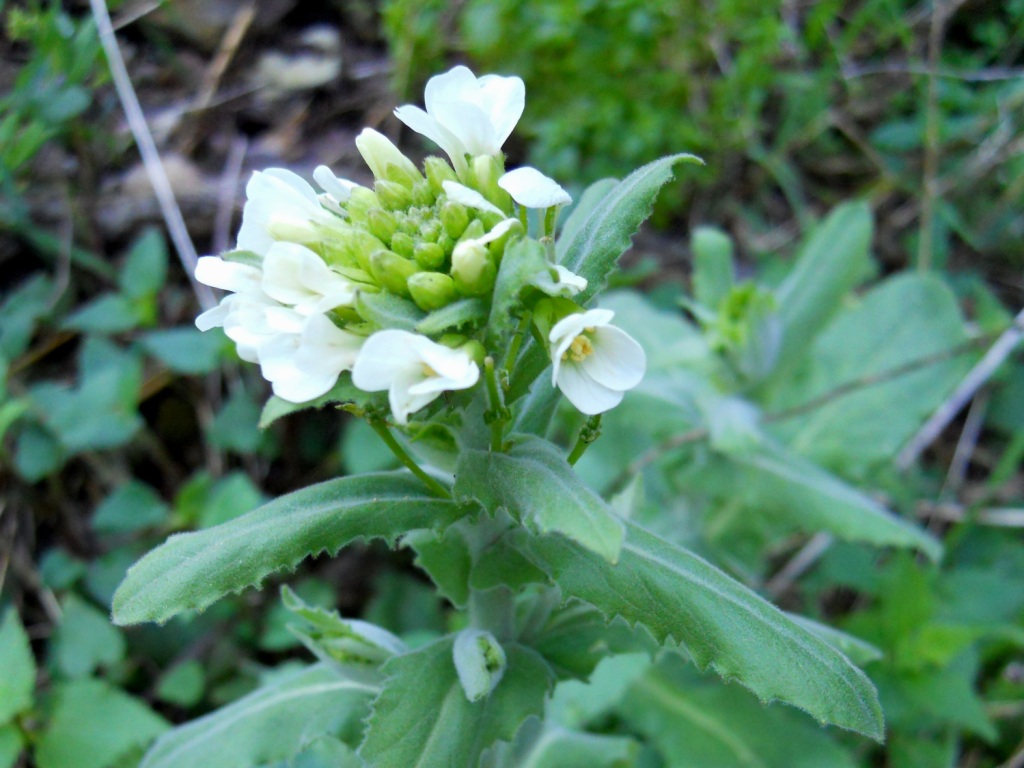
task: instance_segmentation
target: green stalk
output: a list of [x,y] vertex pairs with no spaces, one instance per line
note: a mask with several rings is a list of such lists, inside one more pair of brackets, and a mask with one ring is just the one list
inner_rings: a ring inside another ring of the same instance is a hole
[[487,356],[484,362],[486,383],[490,409],[488,419],[491,431],[491,451],[500,453],[503,449],[504,426],[507,420],[505,416],[506,411],[500,389],[498,385],[496,372],[493,357]]
[[451,492],[423,470],[395,439],[384,422],[376,419],[368,419],[368,423],[402,464],[412,471],[435,495],[448,499],[452,498]]
[[601,414],[591,416],[581,429],[576,443],[567,458],[569,464],[574,465],[587,449],[600,435]]

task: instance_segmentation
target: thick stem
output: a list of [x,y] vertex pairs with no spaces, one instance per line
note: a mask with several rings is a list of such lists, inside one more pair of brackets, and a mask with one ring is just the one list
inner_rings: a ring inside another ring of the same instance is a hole
[[369,424],[401,463],[413,472],[434,494],[443,498],[452,498],[451,492],[434,478],[425,472],[397,441],[390,432],[386,424],[376,419],[368,419]]

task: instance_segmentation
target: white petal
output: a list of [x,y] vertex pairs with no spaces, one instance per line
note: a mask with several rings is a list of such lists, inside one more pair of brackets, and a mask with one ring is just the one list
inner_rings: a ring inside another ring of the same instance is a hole
[[431,114],[439,124],[457,136],[469,155],[500,155],[502,142],[498,140],[497,133],[488,115],[478,104],[468,101],[443,101],[436,104],[435,109]]
[[370,128],[364,128],[355,139],[357,149],[376,179],[385,179],[387,165],[394,165],[413,178],[418,177],[419,173],[415,165],[384,135]]
[[335,380],[341,372],[352,368],[365,339],[340,329],[324,314],[309,316],[303,330],[301,344],[296,354],[296,366],[304,372],[312,375],[333,376]]
[[[288,187],[315,207],[318,203],[317,194],[314,188],[300,176],[289,170],[282,168],[268,168],[262,172],[264,176]],[[281,188],[278,184],[276,189],[269,194],[273,196],[279,196]],[[250,197],[249,189],[247,185],[247,197]],[[258,172],[253,175],[257,176]]]
[[558,387],[570,402],[581,412],[587,415],[594,415],[605,412],[619,404],[623,398],[623,392],[607,388],[592,379],[575,363],[567,362],[561,369],[557,382]]
[[196,318],[195,323],[196,327],[201,331],[205,332],[215,327],[223,327],[225,319],[229,312],[230,305],[226,304],[227,296],[218,305],[202,313]]
[[[554,265],[539,272],[530,280],[530,284],[550,296],[559,296],[565,298],[570,298],[586,288],[588,283],[586,279],[576,275],[561,265]],[[551,273],[553,268],[555,276],[554,278]]]
[[262,276],[262,272],[259,268],[246,264],[227,261],[215,256],[205,256],[198,259],[195,271],[195,276],[198,281],[209,286],[238,293],[248,293],[259,289]]
[[467,168],[465,156],[467,151],[460,139],[436,120],[417,106],[407,105],[395,109],[394,113],[398,119],[414,131],[426,137],[438,145],[450,158],[458,174],[463,177]]
[[580,364],[584,372],[598,383],[608,388],[621,391],[632,389],[642,380],[646,367],[646,358],[643,348],[630,336],[620,329],[613,326],[603,326],[595,329],[592,339],[594,351]]
[[314,189],[299,176],[285,169],[271,168],[261,172],[254,172],[246,187],[247,201],[243,209],[242,223],[236,244],[239,249],[252,251],[262,255],[274,241],[268,231],[272,219],[293,220],[300,224],[316,218],[323,213]]
[[359,186],[354,182],[337,177],[328,167],[324,165],[317,166],[313,173],[313,177],[319,186],[338,203],[345,203],[349,198],[353,189]]
[[493,213],[503,217],[506,215],[502,210],[487,200],[481,193],[462,184],[454,181],[446,180],[443,184],[444,191],[450,200],[468,207]]
[[390,388],[392,382],[402,373],[418,368],[421,362],[418,354],[412,346],[415,335],[405,331],[391,329],[376,332],[365,341],[353,367],[352,380],[356,387],[369,392],[385,390]]
[[283,303],[295,306],[296,310],[304,314],[321,313],[340,306],[350,306],[355,302],[356,290],[352,283],[329,268],[317,254],[305,247],[294,243],[276,242],[268,250],[264,262],[263,290],[271,297]]
[[553,180],[549,178],[534,168],[526,166],[516,169],[505,174],[498,180],[498,185],[507,192],[518,203],[528,208],[538,209],[571,203],[571,198],[566,191]]
[[428,113],[434,113],[440,101],[462,100],[472,98],[474,92],[478,88],[477,79],[469,68],[459,65],[445,73],[430,78],[425,88],[425,105]]
[[486,75],[477,80],[480,87],[480,105],[488,113],[498,139],[499,147],[506,141],[523,113],[525,102],[525,85],[519,77],[505,77],[494,75]]

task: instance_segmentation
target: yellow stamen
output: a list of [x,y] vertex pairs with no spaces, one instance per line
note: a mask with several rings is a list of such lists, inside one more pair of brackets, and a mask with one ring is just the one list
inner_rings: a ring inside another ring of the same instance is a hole
[[428,378],[436,377],[437,375],[436,371],[429,366],[429,365],[425,363],[421,363],[422,368],[424,376]]
[[579,364],[594,352],[593,346],[590,340],[584,334],[580,334],[572,341],[568,350],[563,354],[562,359],[564,360],[568,359]]

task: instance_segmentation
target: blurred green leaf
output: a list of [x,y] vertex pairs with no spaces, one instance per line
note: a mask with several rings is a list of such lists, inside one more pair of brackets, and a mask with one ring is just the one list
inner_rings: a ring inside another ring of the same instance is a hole
[[18,436],[15,447],[14,465],[20,476],[29,482],[36,482],[57,470],[64,461],[64,453],[59,443],[50,432],[35,424],[28,424],[23,428]]
[[264,433],[258,428],[261,406],[242,388],[238,388],[217,413],[207,432],[207,438],[211,445],[220,449],[234,451],[240,454],[255,454],[265,441]]
[[81,678],[94,672],[101,667],[109,667],[125,658],[126,645],[121,632],[111,624],[109,618],[90,604],[73,594],[69,594],[63,602],[61,619],[51,651],[60,670],[70,678]]
[[0,627],[0,668],[6,672],[0,677],[0,726],[10,721],[17,714],[28,709],[32,704],[35,685],[36,667],[28,637],[14,608],[10,607],[4,611]]
[[200,662],[194,659],[190,659],[174,666],[166,671],[160,678],[157,684],[156,695],[160,700],[177,706],[189,708],[194,707],[202,698],[205,688],[206,678],[203,666]]
[[22,752],[23,743],[21,734],[18,728],[10,723],[6,725],[0,725],[0,768],[13,768]]
[[129,297],[138,299],[153,295],[163,287],[167,274],[168,258],[166,245],[163,234],[159,230],[151,228],[147,230],[133,242],[119,276],[119,283],[124,293]]
[[38,321],[48,315],[53,289],[52,281],[45,274],[35,274],[23,282],[5,298],[0,308],[0,353],[10,361],[25,352],[31,339]]
[[193,327],[181,327],[146,332],[138,337],[138,342],[146,352],[162,362],[174,372],[190,375],[195,375],[209,373],[217,368],[228,343],[222,332],[210,332],[204,333]]
[[265,501],[265,497],[244,472],[234,471],[216,481],[209,490],[197,522],[200,528],[211,528],[239,517],[251,511]]
[[169,507],[149,485],[133,479],[110,494],[98,507],[90,523],[95,531],[103,533],[117,533],[133,531],[163,523],[169,514]]
[[132,302],[122,294],[105,293],[81,306],[63,321],[61,327],[86,333],[109,334],[119,333],[130,330],[138,326],[140,319]]

